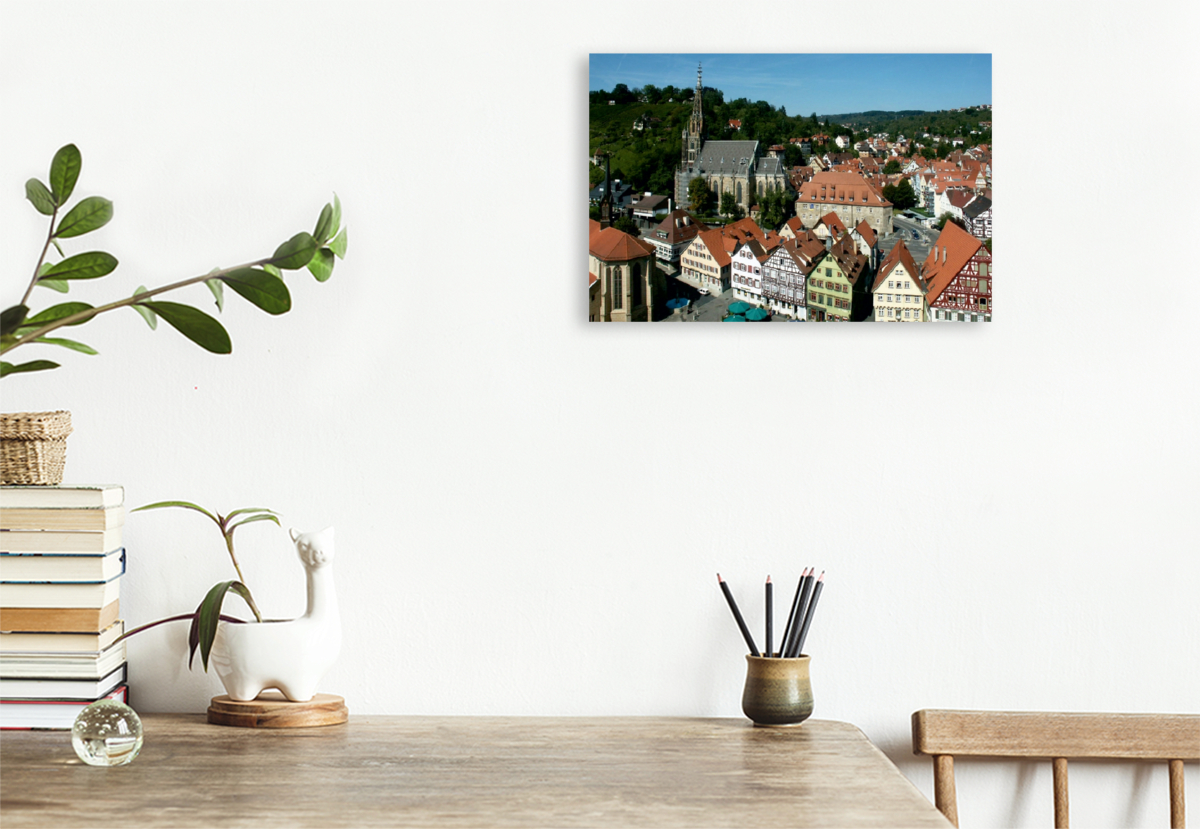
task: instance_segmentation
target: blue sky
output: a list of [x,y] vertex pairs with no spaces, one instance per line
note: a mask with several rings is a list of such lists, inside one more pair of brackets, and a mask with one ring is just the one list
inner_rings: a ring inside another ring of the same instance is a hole
[[703,85],[723,90],[726,101],[744,97],[752,101],[764,100],[776,107],[785,106],[789,115],[835,114],[873,110],[938,110],[992,102],[992,62],[990,54],[591,54],[589,64],[589,90],[610,90],[619,82],[632,89],[646,84],[695,88],[697,62],[703,62]]

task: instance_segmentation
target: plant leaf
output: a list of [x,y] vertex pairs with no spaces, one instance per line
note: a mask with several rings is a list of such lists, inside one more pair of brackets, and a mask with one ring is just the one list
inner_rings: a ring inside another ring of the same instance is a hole
[[[157,315],[150,309],[139,304],[135,304],[130,306],[134,310],[143,318],[152,330],[156,330],[157,326]],[[146,286],[142,285],[135,290],[133,297],[147,292]]]
[[[52,306],[25,320],[22,324],[22,328],[36,328],[93,308],[90,304],[82,302],[68,302]],[[88,317],[75,322],[69,325],[79,325],[88,321],[93,317]]]
[[219,278],[241,296],[269,314],[278,315],[289,311],[291,307],[291,298],[287,287],[281,278],[254,268],[241,268]]
[[296,270],[307,265],[317,250],[318,246],[312,235],[306,232],[301,232],[279,246],[273,255],[269,263],[274,265],[283,270]]
[[318,245],[323,245],[325,242],[336,230],[332,223],[333,217],[333,209],[331,204],[326,204],[322,210],[312,235]]
[[343,227],[336,237],[330,242],[329,247],[339,259],[344,259],[347,248],[347,229]]
[[31,178],[25,183],[26,197],[42,215],[53,215],[56,206],[52,195],[46,185],[36,178]]
[[218,321],[200,310],[180,303],[161,301],[146,301],[138,304],[146,306],[186,337],[201,347],[213,353],[226,354],[231,353],[232,346],[228,333]]
[[196,632],[204,669],[208,670],[208,662],[220,618],[220,612],[226,593],[231,590],[240,595],[255,612],[256,618],[258,614],[248,587],[239,581],[233,580],[219,583],[210,589],[196,611]]
[[69,282],[59,279],[40,279],[36,284],[41,287],[46,287],[61,293],[67,293],[69,290]]
[[98,251],[93,251],[74,255],[51,266],[39,279],[52,278],[67,280],[72,279],[90,279],[100,277],[112,272],[118,266],[118,260],[109,253]]
[[56,238],[67,238],[82,235],[102,227],[111,220],[113,213],[113,206],[111,201],[97,196],[92,196],[81,201],[62,219],[55,233]]
[[228,532],[231,536],[235,529],[246,524],[259,521],[273,521],[276,525],[281,526],[280,522],[277,516],[273,514],[259,514],[244,519],[228,527]]
[[29,310],[24,304],[10,307],[0,313],[0,336],[14,334],[22,325],[25,321]]
[[342,211],[340,200],[335,192],[334,196],[333,209],[333,213],[331,225],[330,234],[336,234],[340,228]]
[[223,283],[218,279],[210,279],[205,282],[214,296],[219,312],[223,312],[224,295],[223,292]]
[[176,507],[190,509],[204,514],[220,526],[220,523],[216,516],[204,508],[194,503],[180,500],[169,500],[143,505],[129,511],[136,512],[154,509]]
[[282,273],[279,268],[274,265],[269,263],[266,263],[261,266],[264,271],[282,279]]
[[333,271],[335,260],[334,253],[328,248],[320,248],[312,258],[307,266],[318,282],[323,282],[328,280],[331,276]]
[[72,193],[81,170],[81,153],[74,144],[68,144],[59,149],[52,160],[50,171],[50,188],[57,205],[64,205]]
[[231,512],[226,516],[226,520],[231,519],[238,515],[249,513],[268,513],[272,515],[278,515],[278,513],[272,510],[264,508],[241,508]]
[[0,362],[0,378],[10,374],[30,372],[50,369],[59,367],[59,364],[48,360],[38,360],[15,365],[7,362]]
[[96,350],[89,346],[80,342],[64,338],[38,337],[33,342],[55,345],[67,348],[87,354],[94,355],[99,354]]

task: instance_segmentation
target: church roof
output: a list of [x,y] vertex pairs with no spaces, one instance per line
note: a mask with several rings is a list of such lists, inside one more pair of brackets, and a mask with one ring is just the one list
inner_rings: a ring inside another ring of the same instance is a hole
[[757,174],[764,176],[784,175],[784,159],[776,157],[767,157],[759,160],[756,169]]
[[589,236],[589,252],[603,261],[610,262],[627,261],[653,255],[654,249],[649,243],[645,243],[629,234],[612,227],[611,226]]
[[704,143],[697,164],[700,171],[706,174],[746,174],[753,167],[757,151],[758,141],[708,141]]

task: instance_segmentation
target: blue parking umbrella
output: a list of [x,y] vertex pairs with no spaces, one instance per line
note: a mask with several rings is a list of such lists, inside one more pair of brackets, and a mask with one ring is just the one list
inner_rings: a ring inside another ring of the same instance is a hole
[[742,301],[736,301],[731,303],[728,309],[729,313],[737,315],[743,314],[753,307],[749,303]]
[[768,319],[768,314],[763,308],[753,308],[745,313],[745,319],[749,321],[764,321]]

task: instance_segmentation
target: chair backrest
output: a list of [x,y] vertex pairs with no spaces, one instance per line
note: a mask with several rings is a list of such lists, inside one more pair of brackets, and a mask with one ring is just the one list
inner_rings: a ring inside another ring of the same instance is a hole
[[1067,759],[1092,759],[1109,758],[1166,761],[1169,769],[1172,829],[1185,827],[1183,761],[1200,759],[1200,715],[1069,713],[936,710],[926,709],[912,714],[913,753],[931,755],[934,765],[935,806],[957,827],[958,823],[953,763],[955,757],[1003,757],[1051,759],[1053,766],[1056,829],[1068,828]]

